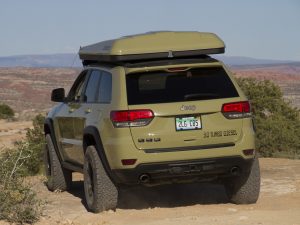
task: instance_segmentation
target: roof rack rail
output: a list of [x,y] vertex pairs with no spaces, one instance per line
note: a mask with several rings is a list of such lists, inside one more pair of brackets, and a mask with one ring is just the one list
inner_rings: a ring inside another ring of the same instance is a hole
[[116,66],[123,66],[129,68],[144,67],[149,66],[147,67],[153,66],[170,65],[185,64],[204,63],[219,62],[216,59],[206,55],[204,55],[200,57],[195,57],[166,59],[146,60],[142,61],[138,61],[120,62],[115,62],[113,63],[109,62],[89,61],[87,60],[83,61],[83,66],[89,67],[102,65],[103,66],[113,67]]

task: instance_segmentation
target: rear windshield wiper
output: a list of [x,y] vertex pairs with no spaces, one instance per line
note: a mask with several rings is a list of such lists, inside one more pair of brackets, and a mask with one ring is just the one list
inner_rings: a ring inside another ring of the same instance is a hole
[[194,99],[198,99],[198,98],[202,99],[203,98],[205,99],[210,98],[214,98],[219,97],[219,95],[215,93],[195,93],[193,94],[188,94],[184,95],[184,100]]

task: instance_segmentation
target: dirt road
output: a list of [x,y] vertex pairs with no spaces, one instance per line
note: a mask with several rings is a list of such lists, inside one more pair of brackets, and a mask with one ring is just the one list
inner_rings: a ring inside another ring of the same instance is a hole
[[[49,192],[43,183],[43,177],[32,177],[33,188],[38,192],[38,197],[46,202],[44,209],[43,215],[37,225],[45,225],[60,224],[119,225],[203,225],[296,225],[300,225],[300,160],[274,159],[260,159],[262,179],[261,194],[257,204],[251,205],[236,205],[228,203],[223,187],[217,185],[201,184],[168,186],[152,188],[137,188],[129,190],[121,190],[118,207],[116,211],[110,211],[99,214],[94,214],[87,212],[83,202],[83,189],[82,176],[77,173],[72,191],[61,193],[53,193]],[[24,137],[26,131],[25,128],[32,126],[31,122],[19,122],[7,123],[0,120],[0,147],[12,145],[14,141]],[[0,225],[8,224],[0,220]]]
[[40,182],[36,182],[34,188],[39,192],[39,196],[47,201],[43,216],[38,224],[101,224],[106,225],[110,224],[123,225],[129,224],[134,225],[203,225],[255,225],[300,225],[300,161],[283,159],[260,159],[262,178],[261,194],[257,204],[251,205],[236,205],[228,203],[222,186],[205,184],[201,185],[197,184],[187,185],[168,186],[156,188],[137,188],[130,190],[121,192],[118,207],[116,211],[110,211],[99,214],[93,214],[88,212],[84,206],[83,201],[83,189],[81,177],[77,175],[77,179],[71,192],[59,193],[52,193],[47,191],[44,185]]
[[30,121],[22,121],[8,122],[5,120],[0,120],[0,150],[3,148],[7,148],[12,147],[15,141],[19,141],[26,136],[26,129],[28,128],[32,128],[32,122]]

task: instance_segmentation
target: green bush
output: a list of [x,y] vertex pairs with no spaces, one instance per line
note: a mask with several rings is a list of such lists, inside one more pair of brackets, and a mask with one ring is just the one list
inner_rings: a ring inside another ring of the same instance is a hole
[[40,213],[40,203],[36,196],[35,192],[31,190],[29,186],[25,184],[24,179],[24,173],[25,171],[23,166],[25,161],[31,158],[25,151],[19,151],[19,149],[6,149],[1,152],[0,159],[1,162],[0,167],[0,220],[6,220],[10,222],[21,224],[26,223],[33,223],[37,221],[39,217]]
[[0,156],[0,203],[0,220],[3,219],[15,223],[33,223],[38,220],[40,213],[40,202],[37,198],[35,193],[24,181],[25,177],[29,175],[34,175],[38,173],[41,166],[42,156],[42,152],[44,145],[43,125],[44,117],[38,114],[33,121],[33,129],[27,129],[26,140],[15,143],[15,148],[2,150]]
[[31,155],[30,160],[29,160],[24,163],[24,167],[26,168],[28,176],[29,175],[34,175],[38,173],[40,171],[43,154],[43,150],[45,145],[44,131],[43,130],[45,117],[39,114],[33,120],[33,128],[31,129],[27,129],[26,136],[26,140],[22,142],[17,143],[17,148],[25,148],[26,151]]
[[0,119],[6,119],[13,118],[14,116],[14,112],[12,108],[5,104],[0,104]]
[[256,128],[256,147],[260,154],[265,157],[277,157],[300,158],[300,126],[299,109],[293,107],[283,99],[283,94],[279,86],[268,80],[259,81],[252,78],[238,78],[238,83],[250,101],[252,108],[254,121]]

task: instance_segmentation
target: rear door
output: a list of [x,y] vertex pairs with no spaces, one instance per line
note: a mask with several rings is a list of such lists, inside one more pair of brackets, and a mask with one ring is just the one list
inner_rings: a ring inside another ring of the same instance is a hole
[[147,126],[137,127],[131,127],[132,138],[137,148],[150,151],[156,151],[205,149],[232,146],[241,137],[242,123],[242,119],[229,119],[225,118],[221,111],[223,103],[240,101],[239,94],[222,66],[216,67],[209,67],[185,69],[186,68],[150,72],[127,74],[126,79],[129,110],[144,109],[151,109],[155,115],[153,119]]

